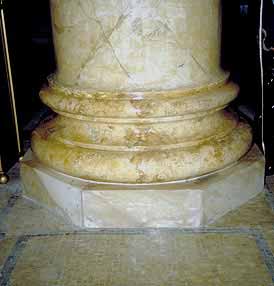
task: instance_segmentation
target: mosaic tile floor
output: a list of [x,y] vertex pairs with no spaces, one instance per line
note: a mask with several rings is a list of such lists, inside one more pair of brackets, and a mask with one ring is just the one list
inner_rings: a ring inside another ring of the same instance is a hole
[[0,186],[0,286],[85,286],[89,285],[120,286],[140,285],[145,286],[171,285],[196,286],[218,286],[222,285],[237,286],[274,286],[274,194],[270,191],[274,189],[274,178],[268,178],[268,190],[237,210],[230,213],[209,228],[201,229],[129,229],[95,230],[87,232],[75,229],[66,222],[29,201],[24,200],[21,196],[20,182],[18,178],[18,165],[11,172],[11,181],[8,186]]

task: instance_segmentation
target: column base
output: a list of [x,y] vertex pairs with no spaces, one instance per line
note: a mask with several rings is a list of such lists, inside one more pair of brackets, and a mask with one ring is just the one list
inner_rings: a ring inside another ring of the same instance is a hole
[[239,90],[235,84],[228,81],[195,89],[137,93],[105,92],[98,93],[93,92],[87,93],[63,88],[53,83],[41,91],[41,100],[58,113],[57,117],[40,125],[32,134],[32,151],[41,163],[62,173],[87,180],[112,183],[144,184],[168,182],[193,178],[219,170],[239,160],[250,149],[252,142],[252,131],[249,125],[229,109],[224,109],[236,97]]
[[172,183],[141,185],[108,184],[95,182],[72,177],[59,173],[40,164],[29,151],[22,163],[21,174],[24,190],[24,196],[55,212],[59,212],[70,220],[72,224],[82,228],[113,228],[146,227],[202,227],[210,224],[227,213],[243,204],[264,190],[264,158],[255,145],[248,154],[232,167],[225,169],[214,174],[191,181],[183,181]]
[[34,131],[32,138],[32,149],[41,163],[62,173],[72,176],[88,180],[111,183],[136,184],[163,183],[189,179],[216,171],[224,168],[239,160],[250,148],[252,140],[251,128],[244,122],[239,122],[236,128],[231,130],[224,136],[223,134],[210,137],[193,143],[193,141],[164,146],[146,146],[144,150],[140,150],[141,146],[135,147],[116,147],[117,151],[113,146],[108,147],[99,145],[94,148],[80,146],[67,142],[63,142],[55,137],[58,135],[48,136],[49,133],[57,131],[59,127],[55,126],[54,122],[49,122],[49,124],[43,125]]

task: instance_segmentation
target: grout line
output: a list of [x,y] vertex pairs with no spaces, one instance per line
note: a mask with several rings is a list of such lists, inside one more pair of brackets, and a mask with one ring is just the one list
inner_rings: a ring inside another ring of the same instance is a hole
[[0,286],[10,286],[10,278],[13,271],[16,265],[17,259],[21,254],[23,250],[26,246],[27,242],[29,238],[25,236],[20,236],[22,237],[19,237],[14,246],[10,254],[6,260],[2,269],[0,273]]
[[270,189],[268,185],[267,184],[267,188],[265,188],[265,196],[270,208],[271,208],[271,209],[274,213],[274,195],[272,191]]
[[[145,235],[154,234],[160,232],[170,233],[193,234],[232,234],[239,235],[243,234],[248,235],[255,235],[261,231],[255,228],[248,228],[240,227],[242,228],[224,227],[217,227],[215,228],[93,228],[86,230],[64,231],[53,232],[39,233],[33,233],[25,234],[23,235],[29,238],[42,237],[64,236],[75,235],[137,235]],[[7,233],[5,233],[6,237],[16,237],[16,235],[10,235]]]
[[268,270],[271,275],[273,283],[274,283],[274,257],[272,252],[268,245],[267,241],[264,236],[261,232],[259,232],[253,237],[255,237],[257,246],[259,249],[263,257],[264,262]]

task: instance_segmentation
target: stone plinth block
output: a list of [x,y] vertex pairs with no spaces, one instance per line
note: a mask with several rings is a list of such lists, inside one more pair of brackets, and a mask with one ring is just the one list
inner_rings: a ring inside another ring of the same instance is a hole
[[25,197],[35,201],[53,211],[61,213],[71,221],[75,226],[86,228],[161,227],[200,227],[208,225],[227,213],[243,204],[264,190],[264,158],[255,145],[248,154],[232,166],[207,176],[201,177],[193,181],[175,182],[160,184],[133,185],[125,184],[110,184],[84,180],[59,173],[44,166],[29,152],[22,163],[21,172]]

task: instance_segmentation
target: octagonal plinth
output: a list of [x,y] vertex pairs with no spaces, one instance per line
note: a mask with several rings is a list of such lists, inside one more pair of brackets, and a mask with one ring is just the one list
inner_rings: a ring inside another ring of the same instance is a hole
[[157,227],[201,227],[209,225],[230,211],[240,206],[264,190],[264,158],[256,146],[249,153],[231,168],[226,169],[194,181],[162,184],[152,184],[143,186],[137,185],[106,184],[74,178],[54,171],[40,164],[31,154],[27,154],[21,168],[22,180],[24,191],[24,196],[36,202],[52,211],[61,215],[78,227],[91,228],[97,227],[102,228],[108,227],[112,228]]

